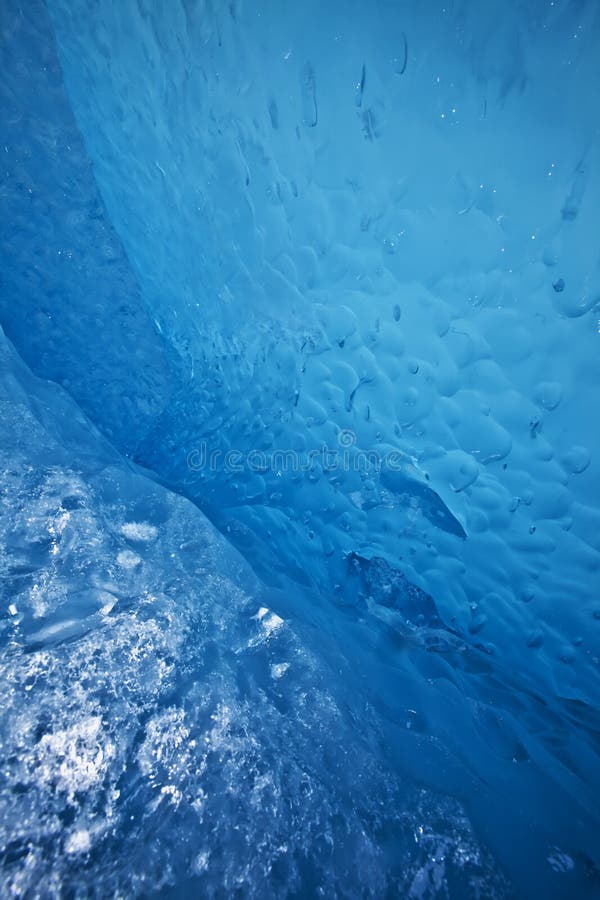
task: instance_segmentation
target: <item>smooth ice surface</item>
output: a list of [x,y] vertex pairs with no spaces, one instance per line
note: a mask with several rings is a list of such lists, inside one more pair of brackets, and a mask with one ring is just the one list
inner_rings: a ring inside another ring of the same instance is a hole
[[600,518],[599,419],[600,13],[594,0],[320,3],[121,0],[6,0],[0,10],[1,324],[22,359],[3,341],[4,654],[6,791],[7,846],[4,871],[6,891],[89,889],[98,874],[110,892],[342,895],[593,897],[599,887]]

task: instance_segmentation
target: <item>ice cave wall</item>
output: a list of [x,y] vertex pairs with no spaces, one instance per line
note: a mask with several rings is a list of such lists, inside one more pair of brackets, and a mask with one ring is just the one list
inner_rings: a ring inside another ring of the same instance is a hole
[[[126,890],[144,889],[150,871],[180,878],[203,859],[197,820],[186,804],[155,806],[148,780],[190,796],[220,774],[172,748],[192,734],[230,755],[211,808],[220,863],[204,875],[214,887],[241,876],[233,843],[242,820],[257,895],[279,851],[279,830],[269,832],[267,854],[254,854],[268,828],[246,815],[246,771],[274,754],[283,761],[272,782],[302,818],[281,827],[298,836],[282,879],[306,878],[293,867],[316,847],[307,831],[321,816],[352,820],[353,836],[373,820],[410,823],[437,816],[435,804],[409,812],[392,772],[463,800],[479,831],[525,895],[584,896],[597,861],[598,531],[597,424],[598,17],[589,3],[329,5],[64,2],[43,2],[9,0],[0,7],[2,200],[0,322],[31,370],[61,384],[116,447],[202,506],[266,580],[284,586],[272,606],[293,622],[301,643],[284,628],[267,640],[257,612],[266,590],[193,506],[156,486],[110,448],[62,391],[32,378],[2,337],[2,446],[6,486],[3,542],[15,609],[4,616],[7,733],[14,762],[4,821],[23,823],[17,837],[38,849],[16,859],[19,878],[47,871],[49,845],[58,886],[80,876],[82,830],[100,806],[98,871]],[[200,470],[190,456],[205,441],[210,449],[308,451],[322,447],[403,452],[401,471],[366,475],[314,466],[306,473]],[[57,825],[73,803],[60,774],[65,748],[77,746],[108,761],[66,830]],[[350,748],[349,781],[373,761],[372,780],[356,794],[337,773],[306,811],[302,772],[323,772],[342,747]],[[397,874],[376,845],[361,873],[374,890],[414,870],[396,855]],[[144,516],[160,534],[156,543],[120,526]],[[270,667],[284,660],[298,681],[275,680]],[[558,846],[570,854],[573,869],[556,875]],[[235,811],[219,808],[219,796],[233,784]],[[152,831],[151,868],[137,850]],[[146,762],[170,746],[164,772]],[[217,718],[223,696],[235,712],[229,722]],[[125,771],[129,780],[120,800],[111,793]],[[353,872],[352,846],[336,872]],[[324,738],[323,752],[295,731]],[[148,754],[131,749],[140,728]],[[305,718],[304,695],[320,699]],[[456,837],[456,809],[443,814]],[[93,719],[100,698],[105,727]],[[80,691],[63,703],[70,682]]]
[[5,75],[0,86],[0,145],[2,149],[2,216],[0,220],[1,302],[2,325],[26,361],[37,373],[66,387],[78,400],[89,415],[123,450],[134,450],[137,442],[162,410],[170,393],[172,379],[164,343],[156,332],[119,239],[109,219],[92,172],[92,166],[71,109],[57,55],[52,24],[43,0],[21,4],[10,1],[0,7],[0,57]]
[[[349,554],[385,559],[434,596],[444,619],[533,679],[569,697],[591,700],[597,687],[600,491],[592,453],[597,443],[598,255],[596,217],[598,198],[598,14],[593,3],[435,4],[320,5],[187,3],[95,3],[51,1],[52,14],[68,99],[50,43],[44,67],[13,60],[4,89],[16,112],[5,117],[7,162],[20,177],[12,195],[16,216],[5,219],[5,253],[21,245],[23,255],[5,268],[3,324],[36,371],[62,382],[117,445],[201,504],[264,576],[274,580],[288,576],[343,595]],[[400,473],[328,472],[317,460],[307,472],[196,470],[189,457],[204,441],[210,450],[307,452],[325,445],[338,450],[348,439],[350,456],[363,450],[405,454]],[[33,6],[9,24],[23,29],[22,52],[43,34],[44,9]],[[42,310],[35,289],[42,269],[50,280]],[[78,215],[64,197],[75,188],[82,202]],[[39,266],[30,264],[26,243],[37,241]],[[15,120],[23,133],[23,146],[14,148]]]
[[[125,3],[50,0],[68,92],[105,203],[152,316],[182,363],[177,394],[138,449],[138,458],[205,505],[263,572],[279,569],[326,588],[342,584],[349,551],[385,558],[434,595],[444,616],[514,666],[570,697],[590,699],[597,688],[600,485],[591,453],[598,442],[598,133],[598,11],[594,3],[362,4]],[[408,455],[403,473],[374,478],[313,468],[309,473],[194,471],[186,460],[202,439],[212,448],[268,451],[338,446],[344,429],[356,436],[355,450],[397,448]]]

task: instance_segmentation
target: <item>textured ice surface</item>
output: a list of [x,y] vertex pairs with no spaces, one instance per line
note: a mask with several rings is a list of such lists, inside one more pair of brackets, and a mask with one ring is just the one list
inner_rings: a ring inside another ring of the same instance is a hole
[[[593,897],[598,891],[600,484],[598,477],[599,168],[600,22],[593,0],[541,2],[306,3],[122,0],[6,0],[0,8],[1,324],[32,371],[66,388],[35,382],[9,349],[3,351],[3,520],[6,575],[3,754],[6,891],[86,893],[99,880],[106,893],[201,893],[486,897],[512,891],[529,897]],[[354,463],[372,454],[401,464],[371,471]],[[177,495],[123,461],[131,456]],[[332,470],[322,448],[344,460]],[[112,441],[106,444],[78,408]],[[226,537],[219,539],[198,505]]]
[[475,835],[463,807],[456,801],[402,784],[381,746],[382,734],[364,700],[339,702],[334,670],[313,655],[279,614],[264,605],[270,599],[246,564],[190,502],[167,491],[121,460],[59,387],[33,379],[2,335],[0,345],[0,401],[2,408],[2,578],[0,744],[2,764],[0,885],[3,896],[30,897],[166,895],[257,897],[303,895],[381,896],[390,891],[423,898],[458,890],[463,897],[510,897],[508,882]]
[[[199,502],[270,580],[280,571],[325,588],[342,580],[343,554],[356,551],[385,558],[435,597],[442,614],[468,628],[474,603],[486,621],[480,638],[533,683],[572,699],[595,702],[598,692],[599,485],[593,451],[598,445],[598,417],[591,413],[597,376],[600,279],[597,241],[599,28],[596,3],[486,3],[360,4],[290,4],[97,2],[50,0],[67,87],[104,202],[153,316],[180,354],[185,378],[137,457]],[[368,479],[355,472],[325,472],[319,462],[300,476],[272,465],[259,472],[196,471],[186,463],[203,440],[210,449],[264,452],[339,448],[344,431],[352,432],[353,451],[403,451],[410,461],[400,477]]]

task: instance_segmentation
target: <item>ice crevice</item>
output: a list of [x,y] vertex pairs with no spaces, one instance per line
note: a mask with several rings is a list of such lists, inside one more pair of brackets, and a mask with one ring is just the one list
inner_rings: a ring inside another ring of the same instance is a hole
[[600,18],[594,2],[472,3],[351,3],[306,4],[125,0],[6,0],[0,12],[1,336],[3,708],[0,735],[5,759],[3,889],[17,896],[74,893],[95,871],[109,895],[242,896],[583,897],[598,891],[600,616],[600,493],[597,401],[600,298],[598,105]]

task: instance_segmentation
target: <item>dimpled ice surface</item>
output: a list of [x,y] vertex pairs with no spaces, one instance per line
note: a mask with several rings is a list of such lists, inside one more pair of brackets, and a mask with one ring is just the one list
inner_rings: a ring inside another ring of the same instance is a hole
[[0,7],[0,498],[0,897],[536,898],[588,900],[600,896],[600,10],[595,0],[373,0],[119,0],[4,0]]

